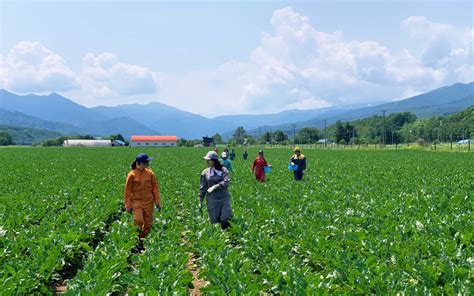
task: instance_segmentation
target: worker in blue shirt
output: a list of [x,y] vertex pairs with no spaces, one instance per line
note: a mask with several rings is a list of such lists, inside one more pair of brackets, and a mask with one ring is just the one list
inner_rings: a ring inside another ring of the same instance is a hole
[[220,162],[221,162],[222,166],[226,167],[226,168],[229,172],[233,172],[232,163],[227,157],[227,153],[225,152],[224,151],[221,155],[222,158]]

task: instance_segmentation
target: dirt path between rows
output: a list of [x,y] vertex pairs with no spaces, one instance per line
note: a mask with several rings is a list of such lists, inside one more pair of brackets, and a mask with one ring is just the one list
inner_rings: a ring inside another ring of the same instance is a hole
[[[188,252],[188,261],[185,266],[185,269],[191,273],[193,277],[193,282],[192,280],[193,288],[188,288],[189,295],[196,296],[200,296],[202,295],[201,290],[201,288],[205,287],[210,283],[204,279],[201,279],[199,276],[200,272],[200,268],[196,265],[195,260],[196,262],[197,258],[195,254],[191,252]],[[181,241],[187,245],[189,245],[189,241],[187,240],[186,236],[190,231],[187,229],[181,233]]]

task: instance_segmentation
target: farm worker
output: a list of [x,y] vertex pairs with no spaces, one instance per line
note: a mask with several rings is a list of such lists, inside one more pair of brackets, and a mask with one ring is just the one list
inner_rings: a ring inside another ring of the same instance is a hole
[[247,150],[245,150],[243,154],[243,159],[246,160],[247,160],[248,156]]
[[264,182],[265,180],[265,174],[264,167],[269,165],[265,159],[264,154],[262,150],[259,150],[258,155],[255,159],[252,166],[252,173],[254,173],[256,177],[256,180],[260,182]]
[[156,205],[157,209],[161,211],[160,195],[159,188],[156,178],[152,170],[148,168],[149,162],[153,159],[144,153],[142,153],[136,156],[136,160],[132,164],[132,170],[128,173],[126,181],[124,200],[126,209],[129,213],[133,213],[135,225],[139,226],[140,228],[139,238],[145,238],[149,233],[151,229],[153,219],[153,205]]
[[235,158],[236,154],[234,149],[232,149],[230,153],[230,156],[229,157],[232,162]]
[[202,204],[205,197],[210,221],[212,223],[220,223],[222,228],[225,229],[230,226],[230,221],[233,216],[230,201],[230,195],[228,191],[228,187],[230,182],[230,178],[227,169],[220,164],[217,153],[210,151],[203,157],[207,162],[208,168],[204,169],[201,174],[200,180],[199,203],[199,208],[202,209]]
[[227,158],[227,153],[224,152],[220,155],[222,156],[221,165],[225,167],[229,172],[233,172],[232,166],[232,162]]
[[295,180],[302,180],[303,176],[303,172],[306,168],[306,160],[305,155],[301,154],[301,150],[299,147],[295,147],[293,151],[295,154],[291,157],[290,162],[292,165],[296,165],[298,166],[296,170],[294,172],[294,176]]
[[218,153],[219,153],[219,150],[217,146],[215,146],[214,149],[215,152]]

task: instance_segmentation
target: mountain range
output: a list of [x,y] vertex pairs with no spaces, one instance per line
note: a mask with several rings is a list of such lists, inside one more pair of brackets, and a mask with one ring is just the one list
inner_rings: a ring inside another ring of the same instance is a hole
[[238,126],[243,126],[250,134],[256,134],[271,130],[281,129],[291,134],[296,130],[304,126],[323,127],[325,119],[327,126],[339,120],[348,121],[382,114],[382,110],[386,110],[386,114],[408,111],[413,112],[420,118],[436,115],[448,115],[462,110],[474,104],[474,82],[465,84],[460,83],[436,89],[426,93],[397,101],[380,103],[374,106],[361,105],[349,106],[339,106],[320,109],[306,110],[289,110],[273,114],[255,115],[228,115],[209,118],[156,102],[145,104],[126,104],[113,107],[100,106],[89,108],[76,103],[67,98],[55,93],[46,96],[34,95],[17,95],[5,90],[0,90],[0,125],[4,125],[46,130],[65,135],[89,134],[97,136],[120,133],[126,137],[136,134],[145,135],[175,135],[179,137],[191,139],[199,138],[206,135],[211,136],[216,133],[221,133],[224,138],[229,138]]
[[474,105],[474,82],[466,84],[459,83],[449,86],[439,88],[429,92],[398,101],[389,102],[373,106],[360,108],[335,114],[327,112],[310,120],[304,120],[286,124],[268,126],[264,126],[257,129],[253,129],[246,131],[250,134],[257,135],[261,133],[269,131],[282,130],[291,135],[297,130],[304,127],[311,127],[324,128],[325,120],[327,127],[339,120],[344,121],[350,121],[370,117],[376,115],[382,115],[384,110],[386,115],[393,113],[409,111],[415,114],[420,118],[427,118],[433,116],[444,116],[456,113]]

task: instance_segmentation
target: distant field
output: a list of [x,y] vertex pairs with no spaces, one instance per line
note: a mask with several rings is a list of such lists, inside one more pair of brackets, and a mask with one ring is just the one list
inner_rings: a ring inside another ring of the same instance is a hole
[[[1,148],[0,153],[0,243],[2,250],[0,274],[1,294],[47,293],[67,289],[71,294],[96,295],[150,292],[186,294],[192,285],[193,278],[187,266],[190,252],[195,258],[200,278],[210,283],[200,291],[218,294],[279,294],[356,293],[395,294],[403,291],[410,294],[470,294],[473,282],[473,241],[474,154],[400,150],[303,150],[308,159],[308,169],[302,182],[297,184],[286,167],[292,150],[280,148],[265,149],[267,161],[274,167],[265,184],[257,184],[250,172],[250,166],[257,149],[249,149],[249,161],[241,159],[242,150],[238,148],[230,189],[235,217],[231,231],[224,232],[208,223],[207,212],[200,216],[197,205],[200,172],[206,165],[202,157],[207,150],[192,148],[139,149],[129,148]],[[151,165],[161,186],[163,211],[156,214],[154,228],[145,243],[146,251],[140,255],[130,252],[137,242],[130,215],[122,211],[123,189],[125,177],[136,154],[145,151],[155,158]]]

